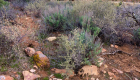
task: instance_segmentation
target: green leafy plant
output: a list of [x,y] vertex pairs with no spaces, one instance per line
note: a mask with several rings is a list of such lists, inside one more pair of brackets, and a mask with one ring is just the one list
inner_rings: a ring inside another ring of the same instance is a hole
[[45,78],[42,79],[44,80],[49,80],[49,77],[45,77]]
[[134,34],[133,39],[136,45],[140,45],[139,40],[140,42],[140,28],[136,29],[138,30],[135,30],[133,34]]
[[[70,34],[68,35],[70,36],[65,36],[63,34],[60,38],[60,44],[61,42],[60,46],[61,44],[60,48],[60,52],[62,49],[63,53],[60,57],[66,59],[62,62],[61,66],[65,66],[65,67],[68,72],[72,69],[72,70],[77,68],[82,65],[90,65],[94,63],[96,64],[97,55],[101,52],[101,44],[99,40],[96,40],[94,39],[98,37],[96,36],[94,36],[95,35],[99,33],[96,33],[96,30],[95,32],[94,35],[93,35],[92,36],[90,32],[87,32],[87,30],[76,29]],[[66,75],[67,77],[69,76],[67,75]]]
[[60,74],[55,74],[53,75],[57,78],[63,79],[64,77]]
[[57,31],[58,30],[62,31],[63,29],[64,23],[65,25],[66,17],[65,16],[59,13],[55,13],[50,16],[45,17],[45,21],[47,25],[48,23],[48,26],[51,26],[53,31]]
[[6,6],[10,4],[6,1],[2,0],[0,0],[0,9],[1,7],[6,5]]

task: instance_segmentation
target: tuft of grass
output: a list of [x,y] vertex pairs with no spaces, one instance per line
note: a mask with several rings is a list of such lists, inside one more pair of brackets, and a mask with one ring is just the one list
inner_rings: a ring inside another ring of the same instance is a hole
[[11,68],[19,68],[19,64],[13,64],[12,63]]
[[59,75],[58,73],[53,75],[57,78],[63,79],[64,78],[60,73]]
[[42,79],[44,80],[49,80],[49,77],[45,77],[45,78]]
[[1,73],[2,72],[5,72],[9,69],[7,67],[3,66],[0,68]]

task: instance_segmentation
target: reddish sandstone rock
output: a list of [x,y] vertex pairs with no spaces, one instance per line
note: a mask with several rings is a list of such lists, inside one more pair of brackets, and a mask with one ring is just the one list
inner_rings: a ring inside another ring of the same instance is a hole
[[38,67],[45,67],[45,65],[48,69],[50,66],[50,62],[47,56],[42,53],[41,51],[37,51],[33,57],[34,60]]
[[23,71],[22,74],[23,72],[24,80],[35,80],[35,79],[40,77],[40,75],[35,74],[31,73],[28,71]]
[[34,55],[35,53],[35,49],[30,47],[28,47],[25,49],[26,55],[27,53],[30,57]]

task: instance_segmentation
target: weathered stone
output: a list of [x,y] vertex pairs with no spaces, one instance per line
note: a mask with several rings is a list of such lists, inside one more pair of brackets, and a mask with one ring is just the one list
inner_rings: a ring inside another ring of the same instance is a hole
[[51,80],[61,80],[63,79],[54,78]]
[[106,49],[102,48],[102,53],[108,51]]
[[118,49],[118,46],[117,45],[113,46]]
[[35,74],[31,73],[28,71],[23,71],[22,74],[23,72],[24,80],[34,80],[40,77],[40,75]]
[[122,74],[124,72],[118,69],[112,69],[112,71],[118,73]]
[[92,76],[91,80],[95,80],[94,76],[93,78]]
[[102,65],[104,61],[104,59],[102,57],[98,56],[98,61],[97,62],[99,63],[98,66],[102,66]]
[[34,64],[33,68],[37,69],[39,68],[35,65]]
[[100,80],[98,78],[95,80]]
[[110,72],[107,73],[111,76],[114,76],[114,73]]
[[37,71],[35,69],[31,69],[31,70],[29,71],[33,73]]
[[38,67],[45,67],[45,65],[48,69],[50,66],[50,62],[47,56],[42,53],[41,51],[37,51],[33,57],[34,60]]
[[110,47],[114,47],[113,43],[112,45],[111,43]]
[[0,75],[0,80],[14,80],[14,78],[7,75]]
[[47,38],[48,41],[52,41],[56,40],[56,37],[51,37]]
[[87,65],[83,67],[78,71],[78,75],[82,75],[83,76],[87,74],[90,75],[98,75],[98,70],[97,66],[93,65]]
[[49,76],[49,80],[53,80],[54,76],[55,78],[54,74],[52,74]]
[[30,47],[28,47],[25,49],[26,55],[27,53],[30,57],[34,55],[35,53],[35,49]]

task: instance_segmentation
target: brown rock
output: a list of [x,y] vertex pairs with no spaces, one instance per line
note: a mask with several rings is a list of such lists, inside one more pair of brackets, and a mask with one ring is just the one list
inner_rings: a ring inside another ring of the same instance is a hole
[[34,64],[33,68],[37,69],[39,68],[35,65]]
[[84,76],[85,74],[92,75],[98,75],[98,71],[97,66],[93,65],[87,65],[83,67],[78,71],[78,75],[80,75]]
[[114,47],[114,45],[112,44],[109,46]]
[[50,37],[46,39],[51,42],[52,41],[56,40],[56,37]]
[[106,49],[102,48],[102,53],[108,51]]
[[124,72],[118,69],[112,69],[112,71],[118,73],[122,74]]
[[14,78],[7,75],[0,75],[0,80],[14,80]]
[[35,49],[30,47],[28,47],[25,49],[26,55],[27,53],[30,57],[34,55],[35,53]]
[[110,72],[107,73],[111,76],[114,76],[114,73]]
[[118,46],[117,45],[113,46],[118,49]]
[[39,75],[31,73],[28,71],[23,71],[22,74],[23,72],[24,80],[36,80],[34,79],[41,77]]
[[42,53],[41,51],[37,51],[33,57],[34,60],[38,67],[45,67],[45,65],[48,69],[50,66],[50,62],[47,56]]

